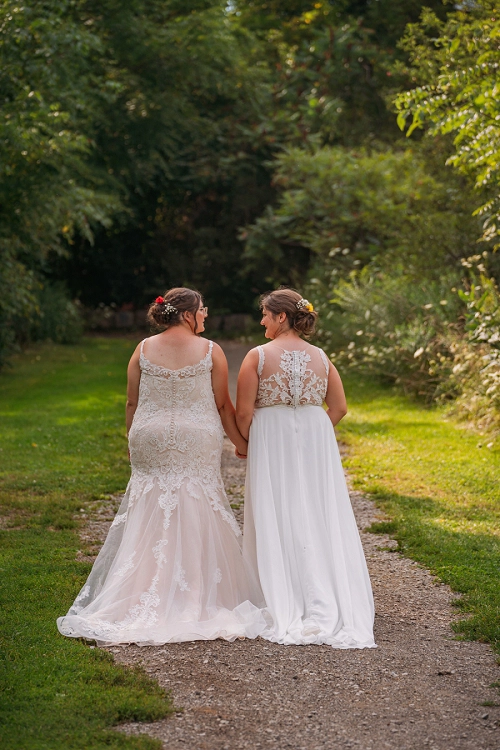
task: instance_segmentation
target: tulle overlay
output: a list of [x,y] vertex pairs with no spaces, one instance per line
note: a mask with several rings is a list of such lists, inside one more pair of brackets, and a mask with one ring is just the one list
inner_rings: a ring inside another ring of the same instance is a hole
[[[319,393],[322,387],[310,377],[307,386],[305,366],[302,361],[302,380],[290,373],[289,400],[275,393],[273,398],[283,404],[256,408],[250,432],[247,478],[245,498],[244,555],[257,574],[274,624],[261,634],[269,640],[283,644],[326,644],[341,649],[374,647],[373,629],[374,611],[372,592],[364,555],[349,497],[333,427],[324,410],[306,390],[316,389]],[[283,402],[294,403],[298,405],[294,408]],[[315,370],[320,373],[320,359]]]
[[153,365],[141,354],[141,379],[139,403],[129,437],[132,467],[132,474],[125,496],[89,577],[66,616],[58,619],[59,630],[63,635],[93,639],[102,644],[133,643],[148,645],[202,639],[256,637],[266,626],[261,590],[251,570],[245,565],[241,553],[241,535],[225,494],[220,473],[223,432],[211,385],[211,343],[207,356],[197,365],[173,371]]

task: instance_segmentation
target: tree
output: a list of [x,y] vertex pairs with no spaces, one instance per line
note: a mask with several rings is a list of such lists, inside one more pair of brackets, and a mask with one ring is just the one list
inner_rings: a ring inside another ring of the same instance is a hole
[[478,229],[477,222],[468,215],[470,196],[462,179],[433,166],[425,149],[416,147],[405,151],[371,151],[326,147],[308,152],[302,149],[291,149],[278,157],[274,183],[282,190],[277,206],[266,211],[246,232],[246,258],[250,266],[259,269],[269,285],[279,283],[303,284],[307,273],[317,279],[327,295],[336,278],[371,263],[373,269],[391,272],[402,265],[407,276],[438,280],[446,268],[461,269],[461,258],[473,249]]
[[474,181],[478,193],[476,214],[483,219],[483,238],[487,241],[499,236],[500,230],[500,103],[498,95],[498,66],[500,62],[500,22],[498,18],[499,2],[482,2],[461,5],[462,9],[450,14],[446,21],[441,21],[431,10],[425,10],[419,23],[410,25],[402,42],[402,47],[410,56],[412,81],[419,85],[398,95],[396,102],[399,126],[410,136],[416,128],[424,128],[430,135],[452,134],[454,149],[447,161]]

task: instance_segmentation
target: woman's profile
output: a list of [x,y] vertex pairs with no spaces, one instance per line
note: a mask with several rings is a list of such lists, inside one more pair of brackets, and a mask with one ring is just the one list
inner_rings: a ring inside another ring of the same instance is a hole
[[262,320],[269,342],[250,351],[243,362],[238,381],[237,422],[243,436],[249,438],[244,530],[244,555],[258,576],[274,625],[261,634],[267,639],[284,644],[326,644],[338,648],[374,647],[373,630],[374,609],[371,587],[365,560],[345,481],[333,427],[346,413],[345,395],[339,375],[322,350],[301,339],[314,332],[317,315],[308,301],[292,289],[281,289],[262,296]]
[[128,369],[127,425],[132,472],[126,494],[86,583],[66,616],[58,619],[58,627],[63,636],[91,638],[102,644],[130,643],[155,644],[202,639],[254,637],[264,628],[261,591],[252,573],[246,569],[241,552],[241,534],[226,497],[221,476],[221,456],[224,429],[241,454],[246,453],[246,443],[236,427],[234,408],[228,393],[227,361],[219,345],[198,336],[203,330],[207,312],[199,292],[184,288],[173,288],[157,299],[149,311],[149,319],[164,331],[143,341],[133,353]]

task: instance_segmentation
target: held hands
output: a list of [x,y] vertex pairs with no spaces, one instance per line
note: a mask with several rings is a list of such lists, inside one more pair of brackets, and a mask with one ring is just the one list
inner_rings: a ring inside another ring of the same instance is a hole
[[242,459],[246,459],[248,450],[248,442],[242,436],[235,446],[235,454],[237,458]]

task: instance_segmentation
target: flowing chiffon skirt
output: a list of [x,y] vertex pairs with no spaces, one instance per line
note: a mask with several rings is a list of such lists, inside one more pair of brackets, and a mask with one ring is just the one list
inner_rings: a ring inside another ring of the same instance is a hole
[[350,501],[333,428],[323,408],[315,405],[305,405],[294,408],[279,405],[256,409],[250,432],[245,503],[244,556],[258,575],[269,613],[275,623],[261,634],[266,639],[283,644],[327,644],[337,649],[375,647],[373,633],[374,607],[371,586],[361,543]]

